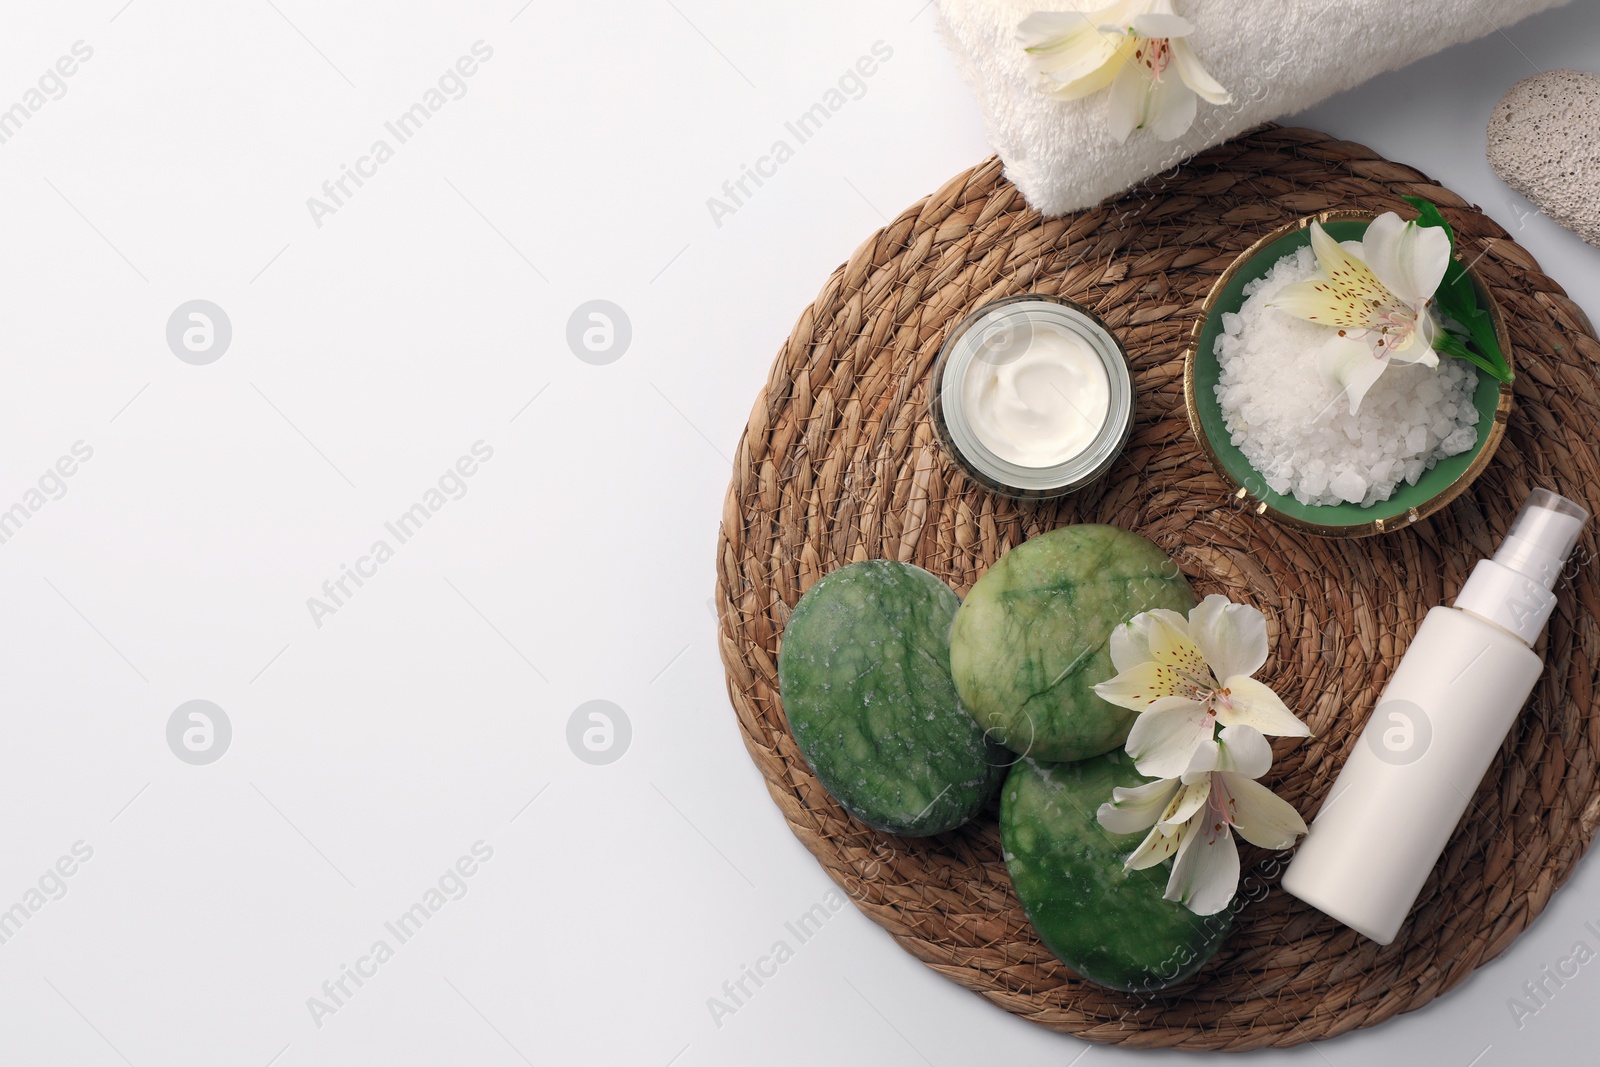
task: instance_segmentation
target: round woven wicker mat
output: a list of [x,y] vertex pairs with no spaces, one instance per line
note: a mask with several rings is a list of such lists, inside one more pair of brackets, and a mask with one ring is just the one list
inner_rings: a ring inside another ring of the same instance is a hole
[[[787,730],[775,672],[780,632],[797,598],[824,573],[867,557],[913,561],[963,593],[1005,550],[1068,522],[1108,522],[1141,532],[1173,555],[1200,595],[1218,592],[1265,610],[1274,652],[1261,677],[1310,723],[1316,740],[1280,739],[1267,781],[1310,820],[1427,608],[1448,601],[1533,487],[1553,487],[1599,512],[1600,347],[1585,316],[1497,224],[1417,171],[1315,131],[1270,127],[1209,151],[1116,203],[1049,220],[1029,209],[993,159],[959,175],[868,239],[827,281],[780,350],[739,446],[717,549],[720,641],[731,698],[749,750],[794,832],[859,907],[927,965],[1011,1012],[1083,1038],[1132,1046],[1239,1050],[1325,1038],[1422,1006],[1505,949],[1570,875],[1600,822],[1596,669],[1600,666],[1600,577],[1592,524],[1541,648],[1549,666],[1395,943],[1382,949],[1278,889],[1281,858],[1247,849],[1243,888],[1256,890],[1220,953],[1191,981],[1151,999],[1115,993],[1082,981],[1040,945],[1008,883],[993,813],[959,831],[926,840],[888,837],[851,820],[817,783]],[[1405,194],[1438,202],[1506,312],[1517,361],[1516,406],[1498,456],[1474,487],[1437,516],[1402,532],[1358,541],[1320,540],[1237,510],[1193,439],[1183,412],[1182,354],[1212,280],[1258,236],[1293,218],[1329,208],[1406,209]],[[1135,370],[1139,417],[1127,451],[1102,482],[1061,502],[1019,505],[978,488],[939,450],[928,414],[928,371],[948,328],[980,303],[1026,291],[1059,294],[1092,308],[1122,335]]]

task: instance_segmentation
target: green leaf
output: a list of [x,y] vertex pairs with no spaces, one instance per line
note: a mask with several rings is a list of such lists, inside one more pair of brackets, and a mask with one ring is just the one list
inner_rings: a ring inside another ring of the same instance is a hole
[[1479,351],[1493,359],[1499,365],[1503,367],[1505,361],[1500,349],[1491,318],[1488,313],[1480,309],[1474,309],[1469,319],[1462,323],[1468,330],[1473,342]]
[[1417,209],[1419,213],[1417,223],[1422,226],[1443,228],[1451,241],[1452,249],[1455,245],[1455,236],[1452,228],[1437,207],[1431,202],[1419,197],[1404,197],[1403,199]]
[[1476,294],[1466,270],[1454,257],[1457,245],[1453,230],[1435,205],[1425,199],[1414,197],[1404,197],[1406,201],[1418,209],[1419,215],[1415,221],[1420,227],[1442,227],[1450,241],[1452,252],[1443,283],[1434,297],[1442,310],[1452,318],[1464,321],[1464,316],[1477,306]]
[[1435,351],[1460,358],[1468,358],[1470,353],[1461,340],[1452,333],[1444,332],[1436,336],[1433,347]]
[[1502,361],[1494,361],[1466,347],[1460,339],[1446,332],[1438,335],[1434,343],[1435,350],[1456,358],[1465,359],[1499,381],[1508,382],[1512,380],[1504,366]]
[[1448,339],[1457,351],[1436,341],[1435,348],[1456,357],[1468,359],[1502,382],[1510,382],[1513,377],[1502,352],[1489,314],[1480,306],[1477,291],[1465,266],[1455,258],[1456,242],[1454,232],[1436,205],[1420,197],[1403,198],[1418,210],[1417,225],[1442,228],[1450,239],[1452,254],[1442,283],[1435,295],[1435,302],[1441,315],[1460,323],[1477,351],[1473,352],[1455,338]]

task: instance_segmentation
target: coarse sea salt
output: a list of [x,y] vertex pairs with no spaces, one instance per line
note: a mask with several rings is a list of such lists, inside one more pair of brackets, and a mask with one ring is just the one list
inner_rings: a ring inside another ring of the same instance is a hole
[[1402,483],[1412,485],[1441,459],[1470,450],[1477,443],[1479,414],[1473,399],[1478,380],[1475,368],[1460,359],[1441,356],[1439,368],[1392,363],[1369,389],[1354,416],[1341,388],[1324,380],[1317,367],[1321,351],[1336,335],[1328,328],[1268,306],[1283,287],[1312,277],[1318,270],[1312,250],[1304,248],[1279,260],[1264,277],[1245,286],[1246,299],[1238,314],[1225,313],[1215,350],[1220,372],[1215,394],[1232,441],[1271,490],[1310,506],[1355,502],[1367,507],[1389,498]]

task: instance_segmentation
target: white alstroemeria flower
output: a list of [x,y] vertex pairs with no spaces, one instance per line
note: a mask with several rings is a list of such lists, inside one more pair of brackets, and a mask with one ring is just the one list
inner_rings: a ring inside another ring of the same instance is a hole
[[1185,617],[1166,608],[1143,612],[1111,632],[1110,653],[1118,675],[1094,687],[1096,694],[1111,703],[1139,712],[1125,746],[1141,774],[1158,778],[1175,778],[1195,768],[1190,761],[1205,757],[1200,748],[1213,739],[1216,726],[1248,726],[1270,736],[1309,736],[1309,730],[1269,687],[1251,677],[1264,665],[1268,652],[1265,619],[1259,610],[1212,593]]
[[1350,412],[1355,415],[1366,392],[1391,363],[1420,363],[1435,368],[1439,362],[1433,346],[1441,328],[1432,305],[1451,258],[1451,239],[1443,228],[1402,221],[1396,213],[1388,212],[1371,221],[1362,241],[1341,243],[1330,237],[1318,222],[1311,225],[1311,239],[1321,276],[1285,287],[1271,305],[1301,318],[1340,330],[1340,341],[1328,345],[1318,367],[1325,379],[1342,388],[1348,395]]
[[1263,734],[1248,725],[1225,726],[1218,738],[1202,744],[1194,769],[1177,778],[1160,780],[1133,788],[1116,787],[1111,801],[1102,805],[1096,815],[1101,825],[1115,834],[1150,830],[1145,839],[1125,860],[1126,869],[1144,869],[1176,856],[1163,898],[1179,902],[1197,914],[1210,915],[1227,908],[1237,890],[1241,867],[1233,831],[1262,848],[1285,849],[1308,829],[1293,807],[1256,781],[1270,766],[1273,753]]
[[1222,106],[1232,101],[1229,92],[1207,73],[1185,38],[1194,32],[1194,25],[1174,12],[1171,0],[1123,0],[1092,11],[1036,12],[1022,21],[1018,34],[1035,68],[1042,74],[1040,90],[1065,100],[1076,100],[1110,87],[1109,122],[1112,134],[1123,143],[1134,129],[1149,129],[1159,140],[1179,139],[1192,125],[1198,109],[1197,97]]

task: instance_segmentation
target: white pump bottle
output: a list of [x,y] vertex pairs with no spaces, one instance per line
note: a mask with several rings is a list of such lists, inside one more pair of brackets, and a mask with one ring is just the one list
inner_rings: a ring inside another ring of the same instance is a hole
[[1452,607],[1435,607],[1428,612],[1281,881],[1286,891],[1381,944],[1392,942],[1544,667],[1532,649],[1555,606],[1554,587],[1589,515],[1583,507],[1546,489],[1533,491],[1492,560],[1479,561]]

